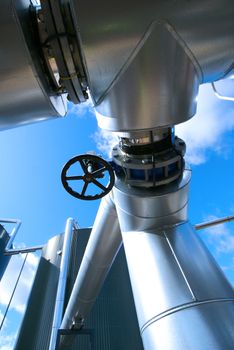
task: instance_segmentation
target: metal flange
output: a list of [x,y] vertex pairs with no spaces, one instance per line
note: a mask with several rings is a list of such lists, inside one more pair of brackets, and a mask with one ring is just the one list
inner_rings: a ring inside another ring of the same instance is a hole
[[[43,50],[46,62],[51,62],[51,55],[54,60],[58,69],[59,79],[59,83],[62,89],[66,90],[69,100],[76,104],[81,102],[85,102],[88,97],[87,90],[87,85],[84,71],[81,59],[77,60],[79,54],[79,50],[77,47],[77,40],[75,34],[70,27],[68,31],[65,20],[69,15],[69,11],[66,11],[65,7],[61,8],[60,2],[53,0],[48,0],[40,2],[42,7],[38,12],[39,21],[44,21],[44,27],[40,25],[39,28],[39,34],[44,29],[44,33],[39,36],[42,37],[46,35],[46,39],[42,43]],[[55,79],[53,75],[51,79]],[[71,21],[70,17],[68,21]],[[73,53],[74,50],[75,56]]]

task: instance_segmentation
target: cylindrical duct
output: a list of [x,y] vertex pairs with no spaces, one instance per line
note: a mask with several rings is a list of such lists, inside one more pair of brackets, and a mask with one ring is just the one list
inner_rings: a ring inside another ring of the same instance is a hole
[[[68,329],[74,327],[81,328],[83,321],[94,303],[97,297],[114,259],[121,245],[122,241],[117,215],[114,205],[109,195],[102,199],[92,231],[84,255],[70,298],[66,308],[61,327],[63,329]],[[63,343],[63,350],[65,345]]]
[[234,293],[231,286],[214,260],[189,223],[184,221],[188,219],[185,210],[188,198],[188,187],[190,176],[186,170],[184,176],[179,185],[170,186],[169,192],[156,190],[151,194],[145,190],[129,188],[124,190],[124,184],[117,183],[114,193],[127,261],[141,333],[145,350],[202,350],[206,349],[219,350],[232,350],[234,340]]
[[47,119],[59,116],[65,116],[67,108],[64,95],[53,90],[52,83],[50,82],[49,75],[43,63],[43,57],[37,32],[37,23],[35,11],[30,0],[19,0],[15,1],[3,0],[1,2],[0,21],[1,25],[0,38],[1,47],[0,66],[0,81],[1,79],[0,92],[1,97],[0,104],[0,130],[36,122]]
[[149,0],[146,4],[132,0],[121,2],[102,0],[92,3],[92,12],[88,3],[75,0],[69,0],[71,12],[85,67],[90,92],[98,113],[98,123],[101,128],[118,132],[151,129],[169,125],[174,125],[187,120],[193,116],[196,110],[196,97],[199,83],[211,82],[220,79],[233,69],[234,45],[234,23],[233,18],[234,4],[233,0],[214,0],[192,1],[182,0],[178,2],[161,0]]

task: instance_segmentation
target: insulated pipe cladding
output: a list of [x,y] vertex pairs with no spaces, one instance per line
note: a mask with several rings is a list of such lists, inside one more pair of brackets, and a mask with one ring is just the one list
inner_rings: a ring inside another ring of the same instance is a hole
[[87,100],[89,90],[98,113],[98,122],[100,127],[111,131],[127,131],[146,130],[178,124],[191,118],[196,113],[196,100],[199,84],[214,81],[224,77],[233,70],[234,42],[233,0],[174,1],[150,0],[145,4],[132,0],[124,1],[103,0],[93,2],[91,10],[88,3],[75,0],[2,0],[0,17],[1,28],[0,40],[2,51],[0,62],[1,72],[0,130],[67,114],[66,97],[75,104]]
[[234,291],[209,252],[201,241],[192,227],[187,221],[188,187],[190,179],[190,171],[185,169],[182,181],[155,189],[146,189],[129,187],[121,181],[117,181],[114,191],[115,202],[121,229],[139,325],[145,350],[202,350],[206,349],[219,350],[233,350],[234,338]]
[[[91,10],[88,3],[75,0],[58,1],[54,0],[41,0],[45,26],[50,34],[48,40],[56,62],[59,63],[60,58],[55,41],[62,47],[68,68],[72,58],[76,69],[70,70],[71,83],[78,75],[79,79],[78,88],[73,87],[80,97],[79,88],[88,86],[98,114],[98,123],[101,128],[117,132],[146,130],[173,125],[186,121],[196,113],[196,100],[199,84],[214,81],[222,78],[233,69],[234,45],[234,23],[233,18],[234,4],[232,0],[213,0],[193,1],[181,0],[180,2],[159,0],[148,0],[145,4],[133,0],[123,1],[102,0],[92,3]],[[65,46],[65,40],[73,47],[70,51]],[[74,94],[69,93],[71,101],[75,101]],[[50,28],[53,19],[55,29]]]
[[[67,306],[65,312],[61,326],[61,329],[81,328],[85,318],[93,305],[97,297],[107,275],[109,270],[122,243],[122,240],[116,210],[109,193],[107,196],[102,199],[94,224],[82,261],[69,301]],[[67,337],[62,337],[60,344],[60,349],[69,349],[72,336]]]
[[0,23],[1,23],[0,38],[0,45],[1,49],[0,62],[0,130],[8,129],[14,127],[49,119],[59,116],[65,116],[66,112],[66,93],[59,90],[49,76],[48,71],[44,63],[42,46],[40,42],[37,28],[36,7],[31,5],[36,1],[24,0],[1,0]]

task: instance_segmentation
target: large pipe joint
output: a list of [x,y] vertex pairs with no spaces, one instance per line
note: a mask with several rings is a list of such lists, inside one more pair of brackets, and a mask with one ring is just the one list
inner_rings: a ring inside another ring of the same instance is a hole
[[170,184],[171,183],[179,180],[183,172],[185,163],[184,158],[186,147],[185,142],[174,135],[174,128],[164,128],[141,132],[121,133],[119,145],[117,145],[113,148],[112,153],[113,166],[118,178],[125,183],[131,186],[137,187],[152,188]]
[[180,180],[170,184],[156,188],[141,188],[131,187],[125,183],[117,179],[114,189],[114,198],[122,232],[136,230],[138,231],[158,228],[173,225],[187,220],[188,198],[189,183],[191,178],[191,173],[190,169],[185,169]]
[[200,80],[199,71],[191,54],[179,36],[169,24],[162,22],[153,22],[145,31],[117,74],[107,91],[96,102],[97,118],[99,126],[104,129],[112,131],[130,131],[143,130],[175,125],[191,118],[196,112],[196,98],[198,91]]
[[72,18],[85,68],[89,89],[98,113],[97,117],[99,126],[104,129],[117,132],[126,131],[146,130],[173,125],[184,122],[193,116],[196,111],[196,98],[199,84],[220,79],[233,69],[234,40],[233,33],[234,27],[233,16],[234,0],[204,0],[201,7],[201,2],[182,0],[178,3],[174,1],[155,0],[149,0],[146,5],[132,0],[121,2],[101,0],[92,4],[92,12],[86,2],[75,0],[62,1],[70,4]]

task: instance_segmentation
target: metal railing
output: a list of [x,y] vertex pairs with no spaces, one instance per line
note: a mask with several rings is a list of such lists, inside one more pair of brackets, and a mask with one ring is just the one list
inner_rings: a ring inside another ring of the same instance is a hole
[[16,255],[22,253],[28,253],[37,251],[42,249],[44,245],[35,246],[31,247],[17,248],[11,248],[13,247],[13,243],[20,228],[22,223],[21,220],[17,219],[7,218],[0,218],[0,223],[7,224],[15,224],[15,225],[9,235],[9,240],[7,243],[4,253],[4,255],[10,256],[12,255]]
[[0,221],[0,223],[11,224],[15,224],[15,225],[12,230],[10,234],[9,235],[9,240],[5,249],[5,251],[9,251],[7,250],[11,249],[13,242],[18,232],[21,225],[21,220],[17,219],[1,218]]

